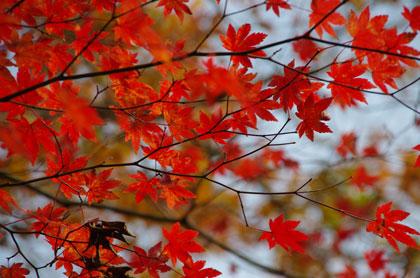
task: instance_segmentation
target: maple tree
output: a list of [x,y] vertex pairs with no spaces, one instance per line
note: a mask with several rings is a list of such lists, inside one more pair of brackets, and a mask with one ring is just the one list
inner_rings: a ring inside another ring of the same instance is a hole
[[112,278],[149,277],[211,278],[233,275],[248,277],[246,264],[265,274],[282,277],[393,278],[419,276],[419,226],[412,220],[419,214],[420,146],[420,116],[418,92],[420,49],[417,34],[420,29],[420,6],[410,6],[394,1],[389,12],[378,12],[374,5],[363,1],[317,0],[301,3],[284,0],[253,1],[217,0],[2,0],[0,6],[0,241],[0,276],[11,278],[36,277]]

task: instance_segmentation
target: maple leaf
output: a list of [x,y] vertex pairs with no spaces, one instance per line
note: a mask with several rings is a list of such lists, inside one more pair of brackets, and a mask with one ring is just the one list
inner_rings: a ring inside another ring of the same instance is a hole
[[177,140],[181,141],[183,136],[185,138],[191,138],[196,136],[192,131],[198,124],[192,119],[192,112],[195,107],[187,107],[183,108],[177,105],[169,104],[164,106],[163,111],[163,115],[167,123],[172,136]]
[[158,7],[164,7],[164,17],[166,17],[174,10],[179,19],[182,24],[183,21],[184,13],[191,14],[192,14],[188,6],[183,3],[187,3],[190,1],[188,0],[160,0],[157,6]]
[[385,269],[385,266],[388,261],[388,260],[383,257],[384,255],[384,251],[382,250],[378,251],[374,249],[371,250],[366,252],[365,251],[364,257],[370,269],[375,273],[381,270]]
[[234,170],[235,176],[236,175],[240,177],[244,180],[254,180],[264,174],[264,169],[261,164],[261,161],[259,161],[255,159],[246,158],[239,161],[238,160],[238,165],[234,167],[233,172]]
[[148,179],[146,175],[142,172],[140,171],[139,170],[137,174],[129,175],[132,178],[136,180],[136,182],[129,185],[128,186],[124,191],[125,192],[133,192],[137,191],[136,196],[136,202],[137,204],[141,202],[146,196],[147,195],[149,195],[155,203],[157,201],[158,193],[158,188],[161,187],[160,182],[159,184],[160,179],[154,178]]
[[134,274],[142,273],[147,270],[150,275],[154,278],[159,278],[160,276],[158,272],[164,273],[172,269],[168,266],[166,264],[169,258],[165,255],[162,254],[162,243],[160,242],[150,248],[147,253],[143,249],[136,246],[132,247],[137,254],[132,261],[128,262],[130,266],[136,269]]
[[[349,18],[346,24],[346,27],[349,33],[353,38],[352,46],[356,46],[362,48],[377,49],[381,49],[385,44],[384,39],[381,35],[388,18],[388,16],[383,15],[370,18],[370,10],[368,5],[361,13],[358,19],[357,15],[352,11],[350,13]],[[371,52],[360,49],[353,49],[353,50],[361,63],[366,56],[370,56]]]
[[279,12],[279,8],[286,9],[290,10],[291,8],[289,4],[284,0],[267,0],[266,3],[266,10],[272,9],[274,13],[278,16],[280,16]]
[[385,274],[384,278],[397,278],[402,277],[398,274],[392,274],[388,269],[385,273]]
[[[82,53],[82,56],[90,62],[95,62],[94,52],[100,52],[104,50],[104,44],[99,41],[101,39],[107,36],[110,33],[102,32],[94,41],[93,38],[96,34],[93,30],[93,20],[88,20],[82,27],[75,31],[75,35],[76,39],[72,42],[72,46],[76,54]],[[86,48],[87,44],[89,46]]]
[[83,135],[87,139],[95,142],[97,141],[95,132],[93,128],[94,125],[103,125],[105,124],[96,112],[94,108],[89,107],[89,104],[87,100],[68,93],[64,90],[60,90],[58,97],[62,104],[64,112],[62,117],[57,120],[62,123],[60,130],[61,135],[68,134],[72,140],[74,144],[77,144],[79,137],[79,133]]
[[303,120],[297,127],[297,130],[300,138],[305,133],[308,138],[313,142],[314,136],[314,131],[322,133],[333,133],[325,123],[321,122],[330,120],[330,116],[324,110],[331,104],[332,98],[322,99],[316,102],[314,100],[314,94],[310,94],[307,98],[303,104],[302,103],[298,105],[298,112],[296,112],[296,116]]
[[[62,207],[60,208],[53,208],[53,204],[51,202],[42,209],[39,206],[35,214],[29,211],[27,213],[39,221],[33,222],[29,230],[40,232],[44,232],[44,233],[56,236],[58,233],[58,229],[64,224],[63,221],[64,221],[63,217],[59,218],[63,213],[67,211],[67,209]],[[40,234],[36,233],[36,238]]]
[[319,50],[320,48],[311,40],[303,39],[292,43],[293,49],[293,50],[298,53],[301,60],[306,62],[312,58],[317,59],[313,57]]
[[194,71],[188,72],[185,77],[186,83],[191,92],[191,96],[194,100],[204,93],[207,102],[211,105],[214,104],[215,100],[221,97],[225,94],[239,98],[243,95],[244,88],[243,84],[235,74],[235,72],[214,64],[213,59],[209,59],[203,64],[206,68],[207,72],[198,74]]
[[315,30],[322,39],[323,31],[324,30],[332,36],[337,39],[337,35],[331,25],[343,25],[346,23],[346,19],[340,14],[336,12],[334,12],[325,18],[325,16],[329,13],[339,5],[340,5],[340,0],[312,0],[311,4],[311,8],[312,12],[309,16],[309,27],[318,24],[322,19],[322,22]]
[[[24,67],[19,67],[17,74],[17,80],[14,79],[9,81],[4,77],[0,75],[0,81],[2,85],[0,88],[0,97],[9,95],[11,91],[20,90],[25,89],[41,82],[44,81],[44,75],[36,75],[32,78],[33,74],[31,73],[30,68]],[[0,111],[4,111],[8,112],[7,119],[13,118],[19,115],[23,116],[27,109],[27,105],[20,105],[7,102],[3,103],[0,103]],[[42,99],[37,90],[22,95],[15,98],[14,100],[20,103],[31,105],[37,105],[41,99]]]
[[9,267],[2,265],[0,267],[0,277],[5,278],[23,278],[30,273],[28,269],[20,267],[24,264],[22,263],[15,263],[10,267]]
[[277,121],[277,118],[268,110],[275,110],[281,108],[281,104],[274,100],[269,99],[273,94],[274,89],[269,89],[261,90],[263,84],[262,80],[254,84],[247,84],[246,88],[248,93],[240,99],[241,101],[241,106],[244,110],[253,126],[257,126],[257,116],[262,119],[266,121]]
[[309,67],[298,67],[294,68],[294,59],[284,68],[284,76],[277,75],[273,75],[271,81],[268,86],[275,87],[275,92],[273,96],[273,100],[281,99],[279,101],[283,108],[285,112],[292,109],[294,105],[298,105],[302,103],[304,99],[302,92],[313,92],[319,89],[321,83],[313,82],[312,84],[305,75],[298,73],[303,71],[305,72],[309,71]]
[[336,147],[337,153],[343,157],[345,159],[349,153],[356,155],[356,148],[357,138],[354,131],[347,133],[343,133],[341,136],[341,140],[340,144]]
[[404,6],[404,12],[402,13],[403,17],[409,21],[410,25],[410,26],[414,32],[419,31],[420,31],[420,6],[417,6],[413,8],[411,12],[410,11],[407,7]]
[[217,113],[213,113],[210,120],[208,115],[200,111],[200,126],[196,127],[196,132],[201,135],[202,134],[206,134],[199,137],[200,140],[206,140],[211,138],[215,142],[223,145],[227,143],[225,140],[231,138],[234,134],[227,132],[229,128],[229,121],[225,120],[222,121],[223,118],[221,108]]
[[[73,155],[68,148],[62,151],[62,157],[57,157],[56,162],[50,158],[46,158],[48,170],[43,173],[50,175],[54,175],[60,172],[66,172],[84,168],[87,164],[88,156],[81,157],[74,159]],[[61,176],[60,179],[54,178],[51,179],[52,181],[61,185],[60,188],[61,190],[68,199],[72,199],[72,194],[78,194],[83,193],[83,189],[81,185],[81,180],[84,179],[83,174],[77,173],[73,173],[73,174]]]
[[[415,165],[414,163],[414,168],[420,167],[420,155],[419,155],[416,160]],[[420,151],[420,144],[414,147],[412,148],[415,150]]]
[[360,166],[362,167],[357,168],[355,174],[355,175],[351,180],[350,182],[355,185],[361,190],[368,186],[373,186],[375,182],[376,182],[380,179],[376,176],[371,176],[366,173],[366,169],[364,166]]
[[171,226],[169,231],[162,227],[162,232],[164,236],[169,242],[164,246],[163,251],[164,254],[168,255],[174,266],[178,259],[184,263],[188,263],[188,261],[191,261],[191,255],[188,253],[198,253],[206,251],[202,247],[193,240],[198,234],[198,232],[193,230],[188,230],[180,231],[180,223],[178,222]]
[[331,67],[331,71],[327,72],[330,77],[334,79],[334,83],[330,83],[326,88],[331,88],[331,92],[335,102],[338,102],[343,109],[346,105],[351,106],[355,104],[354,100],[361,102],[367,103],[366,99],[360,89],[370,89],[376,87],[366,79],[362,78],[355,78],[361,75],[366,71],[366,66],[359,64],[353,65],[349,60],[339,65],[334,63]]
[[357,273],[354,268],[348,265],[346,265],[346,270],[345,270],[342,272],[336,274],[336,278],[356,278],[358,277]]
[[382,59],[383,55],[369,55],[368,60],[368,66],[372,73],[372,78],[375,84],[386,93],[388,93],[387,85],[395,89],[399,89],[398,88],[393,78],[397,78],[401,77],[406,70],[397,63],[392,59],[386,58]]
[[105,199],[113,200],[120,198],[116,194],[110,191],[109,190],[118,186],[122,183],[117,180],[108,180],[108,178],[111,173],[113,168],[102,171],[97,177],[95,170],[93,170],[88,174],[84,175],[85,184],[88,189],[86,193],[88,200],[89,205],[94,201],[98,203],[102,202],[104,198]]
[[[262,42],[268,35],[261,33],[253,33],[249,35],[251,28],[251,24],[243,24],[236,32],[233,26],[229,24],[227,32],[227,36],[220,35],[220,39],[222,42],[225,49],[235,52],[249,51],[255,49],[254,46]],[[241,56],[235,56],[231,57],[231,61],[235,64],[240,64],[246,67],[253,67],[249,57],[243,55]],[[250,53],[254,56],[266,56],[262,50],[261,50]]]
[[196,261],[198,262],[193,262],[189,263],[182,267],[185,275],[180,278],[212,278],[218,276],[222,273],[212,268],[203,268],[205,264],[205,261]]
[[270,219],[269,224],[270,228],[270,232],[264,231],[259,240],[267,240],[270,249],[274,247],[277,244],[284,248],[289,254],[291,250],[295,250],[305,255],[304,249],[299,245],[299,242],[309,239],[309,237],[303,233],[294,229],[299,225],[300,221],[287,221],[283,222],[283,213],[274,220]]
[[172,176],[164,175],[161,181],[161,187],[162,185],[161,193],[159,197],[166,199],[166,202],[169,209],[172,210],[175,206],[188,203],[184,198],[196,198],[195,194],[184,188],[188,186],[184,181],[177,177],[173,178]]
[[128,1],[125,1],[121,4],[125,6],[121,9],[121,13],[129,13],[117,18],[115,26],[113,28],[113,33],[116,40],[122,40],[127,46],[131,46],[134,42],[137,46],[147,47],[148,42],[150,44],[157,40],[156,35],[151,29],[150,27],[154,22],[151,18],[146,15],[142,10],[137,8],[136,3]]
[[141,109],[137,109],[134,111],[120,111],[116,110],[115,112],[120,129],[125,131],[125,142],[131,140],[132,145],[136,155],[140,146],[141,140],[148,142],[150,141],[151,134],[156,133],[156,134],[163,133],[159,126],[154,123],[149,122],[155,118],[147,107]]
[[15,207],[19,207],[11,195],[6,191],[0,189],[0,207],[5,210],[10,214],[11,212],[10,204],[14,205]]
[[420,235],[420,233],[413,229],[407,226],[402,224],[396,223],[398,221],[402,221],[411,214],[401,210],[391,210],[392,201],[383,205],[378,207],[376,213],[376,220],[370,221],[366,228],[366,232],[371,232],[381,237],[384,237],[397,252],[400,253],[396,240],[406,245],[420,250],[419,246],[417,244],[412,237],[407,234]]
[[21,138],[21,140],[24,144],[27,152],[30,158],[31,163],[34,165],[35,162],[39,153],[39,143],[50,153],[54,155],[56,154],[56,145],[52,138],[57,133],[52,129],[50,128],[51,122],[37,118],[31,125],[27,120],[27,119],[23,117],[19,120],[15,119],[8,120],[12,125],[18,132]]

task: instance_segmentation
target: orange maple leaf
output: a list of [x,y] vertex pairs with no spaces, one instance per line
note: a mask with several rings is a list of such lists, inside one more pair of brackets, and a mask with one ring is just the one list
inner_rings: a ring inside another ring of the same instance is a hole
[[376,215],[376,220],[370,221],[366,228],[366,232],[371,232],[381,237],[384,237],[397,252],[400,253],[396,240],[406,245],[420,250],[419,246],[417,244],[412,237],[407,234],[420,235],[420,233],[413,229],[407,226],[402,224],[396,223],[398,221],[402,221],[411,214],[401,210],[391,210],[392,201],[377,208]]
[[310,238],[307,235],[294,229],[299,225],[300,221],[287,221],[283,222],[283,213],[274,220],[270,219],[269,224],[271,232],[264,231],[259,240],[267,240],[270,249],[274,247],[277,244],[284,248],[289,254],[291,250],[295,250],[305,255],[304,249],[299,245],[299,241],[303,241]]
[[311,7],[312,12],[309,16],[309,27],[314,25],[323,20],[321,24],[315,29],[321,39],[323,34],[323,29],[329,34],[335,38],[338,38],[334,30],[330,24],[337,25],[343,25],[346,23],[346,19],[340,14],[335,11],[326,18],[324,17],[329,13],[339,5],[340,5],[340,0],[312,0]]
[[[266,34],[262,33],[253,33],[249,35],[251,28],[251,24],[243,24],[236,32],[233,26],[229,24],[227,32],[227,36],[220,35],[220,38],[223,43],[223,47],[228,50],[235,52],[239,52],[252,50],[256,48],[255,46],[263,41],[267,36]],[[243,55],[241,56],[235,56],[231,57],[231,61],[235,64],[240,64],[246,67],[251,67],[252,69],[252,64],[248,56]],[[253,56],[266,56],[266,54],[261,50],[253,52],[252,53]]]

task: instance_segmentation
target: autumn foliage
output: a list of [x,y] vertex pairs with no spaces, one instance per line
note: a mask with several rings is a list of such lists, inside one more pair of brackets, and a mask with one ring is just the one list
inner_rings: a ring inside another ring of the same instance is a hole
[[[256,276],[353,278],[360,277],[398,278],[419,276],[419,224],[412,220],[419,215],[420,147],[420,104],[418,94],[420,49],[417,34],[420,30],[420,6],[408,6],[395,2],[381,14],[366,1],[313,0],[306,3],[282,0],[252,1],[206,0],[2,0],[0,4],[0,221],[0,277],[14,278],[55,276],[77,278],[178,277],[182,278],[247,277],[249,265],[259,271]],[[384,119],[389,126],[380,126]]]

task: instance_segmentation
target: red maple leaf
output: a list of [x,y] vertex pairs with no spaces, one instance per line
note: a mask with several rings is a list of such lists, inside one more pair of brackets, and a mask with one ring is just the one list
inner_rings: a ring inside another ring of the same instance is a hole
[[77,144],[79,137],[79,133],[83,135],[87,139],[96,142],[96,134],[93,128],[94,125],[103,125],[105,124],[102,120],[98,115],[94,108],[89,107],[89,104],[87,100],[83,98],[80,98],[72,94],[62,90],[58,91],[58,97],[61,102],[64,112],[63,116],[57,121],[62,123],[60,130],[61,135],[65,134],[69,134],[69,136],[72,140],[74,144]]
[[196,198],[195,194],[185,189],[188,185],[182,180],[178,177],[174,177],[166,175],[164,175],[161,182],[162,186],[159,198],[165,198],[168,208],[172,210],[176,206],[188,203],[186,198]]
[[337,25],[343,25],[346,23],[346,19],[340,14],[336,12],[334,12],[325,18],[325,16],[338,6],[340,4],[340,0],[312,0],[311,7],[312,12],[309,16],[309,27],[313,26],[322,20],[322,23],[315,29],[319,36],[322,38],[323,33],[323,29],[329,34],[335,38],[337,38],[336,34],[334,30],[330,24]]
[[0,277],[5,278],[23,278],[30,273],[28,269],[20,267],[24,264],[22,263],[14,263],[11,267],[3,266],[5,265],[0,266]]
[[371,250],[366,252],[365,252],[364,256],[367,263],[370,269],[375,273],[381,270],[385,269],[385,266],[388,261],[388,260],[384,258],[384,251],[382,250],[378,251],[374,249]]
[[404,12],[401,14],[405,17],[404,18],[408,20],[413,31],[416,32],[417,30],[420,31],[420,6],[414,7],[411,12],[410,12],[408,8],[404,6]]
[[327,107],[331,104],[332,98],[322,99],[316,102],[314,100],[314,94],[310,94],[305,101],[305,102],[298,105],[298,112],[296,112],[296,116],[303,120],[297,127],[297,130],[300,138],[305,133],[308,138],[313,142],[314,136],[314,131],[322,133],[333,133],[325,123],[321,122],[330,120],[330,117],[328,113],[324,111]]
[[164,254],[168,255],[174,265],[175,265],[178,259],[184,263],[188,263],[188,261],[191,261],[191,255],[188,253],[197,253],[205,251],[200,245],[193,240],[198,234],[198,232],[193,230],[188,230],[180,231],[180,223],[178,222],[171,226],[169,231],[162,227],[162,232],[164,236],[169,242],[164,246],[163,251]]
[[348,265],[346,265],[346,270],[345,270],[341,272],[336,274],[336,278],[356,278],[358,277],[357,273],[354,268]]
[[[415,165],[414,163],[414,168],[420,167],[420,155],[419,155],[416,160]],[[420,144],[414,147],[412,148],[415,150],[420,151]]]
[[206,262],[204,261],[196,261],[198,262],[193,262],[189,263],[182,267],[185,275],[180,278],[212,278],[218,276],[222,273],[212,268],[203,268]]
[[356,148],[357,138],[354,132],[351,132],[347,133],[343,133],[341,136],[341,140],[340,144],[336,147],[338,154],[345,158],[347,157],[347,154],[352,153],[350,154],[356,155]]
[[180,21],[183,22],[184,13],[191,14],[192,14],[188,6],[183,3],[186,3],[190,1],[188,0],[160,0],[157,6],[158,7],[164,7],[164,17],[166,17],[174,10]]
[[271,81],[268,86],[275,87],[275,92],[273,96],[274,100],[280,99],[280,103],[285,111],[292,109],[293,105],[298,105],[302,103],[304,99],[303,92],[313,92],[317,90],[322,86],[320,82],[315,82],[311,83],[305,75],[298,73],[303,71],[305,72],[309,71],[309,67],[298,67],[294,68],[294,59],[284,68],[284,76],[278,75],[273,75]]
[[[359,17],[352,11],[350,13],[349,18],[346,24],[346,27],[349,33],[353,38],[352,46],[355,46],[363,48],[376,49],[381,49],[384,45],[384,38],[380,35],[383,30],[387,20],[388,16],[383,15],[377,16],[370,18],[370,10],[368,5],[361,13]],[[360,62],[368,55],[372,53],[361,49],[353,49]]]
[[270,232],[264,231],[259,240],[267,240],[270,249],[274,247],[277,244],[284,248],[290,254],[291,249],[299,252],[305,254],[304,250],[299,244],[299,242],[310,238],[303,233],[294,229],[299,225],[300,221],[287,221],[283,222],[283,213],[274,220],[270,219],[269,224],[270,228]]
[[94,201],[98,203],[103,202],[103,198],[104,199],[112,200],[120,198],[116,194],[110,191],[109,190],[118,186],[122,183],[117,180],[112,179],[108,180],[108,178],[111,173],[113,168],[103,171],[97,176],[95,171],[93,170],[88,174],[84,175],[85,184],[88,189],[86,193],[90,205]]
[[200,126],[196,127],[196,132],[201,135],[202,134],[206,134],[198,138],[201,140],[206,140],[212,138],[216,143],[223,144],[227,144],[225,140],[231,138],[234,134],[228,132],[229,126],[230,121],[226,120],[222,121],[222,113],[221,108],[217,113],[213,113],[210,120],[208,115],[200,111]]
[[147,254],[143,249],[136,246],[132,247],[137,254],[132,261],[128,262],[129,265],[135,269],[134,274],[142,273],[147,270],[150,275],[154,278],[159,278],[160,276],[158,272],[164,273],[172,269],[165,263],[168,261],[168,257],[162,254],[162,250],[161,241],[148,250]]
[[[64,220],[63,217],[59,218],[63,213],[67,211],[67,209],[62,207],[53,209],[53,205],[54,204],[50,203],[42,209],[39,206],[35,214],[29,211],[28,210],[28,214],[38,220],[32,223],[30,230],[38,232],[42,232],[56,236],[59,233],[58,228],[62,225]],[[36,237],[40,236],[37,232]]]
[[259,160],[249,158],[245,158],[238,161],[238,165],[234,167],[233,171],[234,171],[235,175],[239,176],[240,177],[244,180],[255,180],[262,176],[264,174],[264,170],[263,166]]
[[[61,172],[74,171],[72,170],[81,169],[87,166],[88,156],[81,157],[74,159],[73,155],[69,149],[65,149],[62,153],[62,157],[57,157],[55,161],[48,158],[46,159],[48,168],[48,170],[43,172],[48,175],[54,175]],[[83,190],[80,182],[83,178],[83,174],[77,172],[72,174],[68,175],[61,176],[60,179],[54,178],[51,179],[52,181],[61,185],[60,188],[61,190],[68,199],[72,199],[72,194],[80,194]]]
[[397,223],[395,222],[404,220],[410,213],[400,210],[391,210],[392,201],[377,208],[376,215],[376,220],[371,221],[367,226],[366,229],[367,232],[371,232],[381,237],[384,237],[390,244],[394,248],[400,253],[396,240],[406,245],[420,250],[419,246],[409,234],[420,235],[420,233],[413,229],[405,225]]
[[354,65],[348,61],[339,65],[334,63],[331,67],[331,71],[327,73],[330,77],[334,79],[334,83],[330,83],[326,88],[331,88],[331,92],[335,102],[337,102],[343,108],[346,106],[351,106],[355,104],[354,100],[361,102],[367,103],[366,99],[360,89],[370,89],[376,87],[366,79],[362,78],[355,78],[361,75],[366,71],[366,66],[359,64]]
[[52,129],[50,128],[51,122],[37,118],[34,122],[30,124],[26,118],[22,117],[20,120],[16,119],[10,119],[9,121],[14,127],[18,132],[29,156],[32,164],[34,164],[36,160],[39,153],[39,143],[50,153],[54,155],[56,152],[56,145],[52,138],[57,133]]
[[320,48],[311,40],[303,39],[292,43],[293,49],[295,52],[299,54],[299,58],[303,61],[305,61],[305,62],[314,57],[314,56]]
[[266,10],[272,9],[274,13],[278,16],[280,16],[279,12],[279,8],[286,9],[290,10],[291,8],[289,4],[284,0],[267,0],[266,3]]
[[355,185],[361,190],[368,186],[373,186],[375,182],[376,182],[380,179],[376,176],[371,176],[367,174],[366,169],[364,166],[360,166],[362,167],[357,168],[355,172],[355,176],[352,178],[350,182]]
[[0,189],[0,207],[5,210],[9,213],[11,213],[11,209],[9,204],[11,204],[17,207],[19,207],[15,201],[11,196],[10,193],[9,193],[5,191]]
[[[227,32],[227,36],[220,35],[220,38],[223,43],[223,47],[228,50],[235,52],[249,51],[255,49],[254,46],[260,43],[265,39],[267,35],[262,33],[253,33],[249,35],[251,28],[251,24],[245,24],[240,27],[236,33],[235,29],[230,23]],[[235,64],[240,64],[246,67],[252,67],[252,64],[248,56],[243,55],[241,56],[235,56],[231,57],[231,61]],[[263,51],[260,50],[250,53],[254,56],[266,56]]]
[[137,191],[136,196],[136,203],[140,203],[148,194],[151,197],[154,202],[156,202],[158,197],[158,188],[161,187],[160,183],[158,178],[154,178],[148,179],[146,175],[142,172],[138,170],[138,174],[128,175],[132,178],[136,180],[136,182],[129,185],[128,186],[124,191],[125,192],[133,192]]
[[390,58],[386,58],[382,59],[384,55],[368,55],[368,67],[372,73],[372,78],[375,84],[386,93],[388,93],[387,85],[395,89],[399,89],[396,84],[394,78],[399,78],[407,70],[399,64],[395,62],[395,59]]

